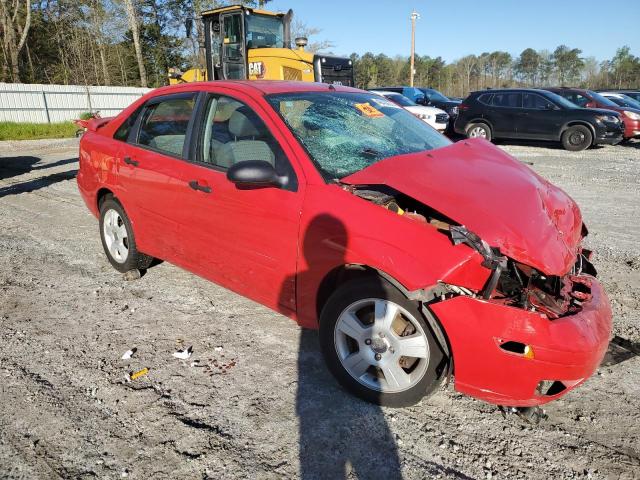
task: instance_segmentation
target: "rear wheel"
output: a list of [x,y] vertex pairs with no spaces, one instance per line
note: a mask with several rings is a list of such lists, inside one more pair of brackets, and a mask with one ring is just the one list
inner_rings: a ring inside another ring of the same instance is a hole
[[322,311],[320,323],[320,341],[325,360],[330,370],[341,384],[350,392],[369,402],[394,407],[411,406],[432,393],[440,384],[444,355],[416,303],[409,300],[396,288],[379,277],[368,280],[354,280],[343,285],[330,297]]
[[133,229],[124,209],[118,200],[113,197],[108,197],[102,203],[100,207],[100,232],[103,247],[109,261],[114,268],[123,273],[133,269],[143,270],[147,269],[153,260],[153,258],[137,250]]
[[593,135],[588,127],[581,125],[575,125],[568,128],[562,135],[562,144],[565,149],[569,151],[581,151],[590,147],[593,141]]
[[484,123],[481,122],[477,123],[473,123],[467,126],[466,131],[466,136],[469,138],[483,138],[488,141],[492,141],[492,135],[490,127]]

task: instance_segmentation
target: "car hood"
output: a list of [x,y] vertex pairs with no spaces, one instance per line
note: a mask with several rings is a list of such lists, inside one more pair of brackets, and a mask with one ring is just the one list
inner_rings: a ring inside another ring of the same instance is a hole
[[425,114],[434,115],[441,114],[445,114],[447,113],[439,108],[426,106],[422,106],[418,105],[419,106],[411,106],[403,107],[413,113],[420,114],[420,113]]
[[519,262],[535,268],[548,275],[565,275],[575,262],[582,238],[582,218],[578,206],[567,194],[538,175],[522,163],[483,139],[474,139],[459,142],[439,149],[387,158],[343,179],[343,183],[355,185],[386,185],[438,211],[476,233],[490,245],[499,248],[501,253]]

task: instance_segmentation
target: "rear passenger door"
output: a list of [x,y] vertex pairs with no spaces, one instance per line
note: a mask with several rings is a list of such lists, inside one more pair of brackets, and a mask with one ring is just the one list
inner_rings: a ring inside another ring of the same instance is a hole
[[517,122],[522,112],[522,94],[519,92],[494,92],[490,107],[486,110],[486,117],[489,121],[493,129],[493,137],[517,137]]
[[182,184],[180,168],[188,154],[189,138],[197,93],[182,93],[151,98],[144,106],[137,119],[118,160],[118,173],[127,194],[130,204],[124,206],[130,211],[139,248],[146,253],[167,260],[173,259],[180,249],[177,239],[176,204],[176,195]]
[[[190,164],[185,165],[180,192],[177,199],[180,212],[179,232],[184,244],[184,253],[181,261],[185,267],[233,290],[277,310],[288,312],[295,310],[295,285],[298,243],[298,233],[304,186],[298,184],[298,177],[285,152],[289,148],[280,133],[269,129],[260,108],[252,104],[254,100],[235,97],[235,92],[233,96],[211,94],[202,101],[194,144],[198,146]],[[226,171],[231,165],[248,160],[264,160],[273,164],[279,176],[288,178],[285,187],[239,188],[226,178]]]

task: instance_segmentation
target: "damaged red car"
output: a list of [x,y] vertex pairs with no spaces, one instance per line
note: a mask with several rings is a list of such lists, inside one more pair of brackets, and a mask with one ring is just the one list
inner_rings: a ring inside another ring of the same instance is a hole
[[78,186],[89,209],[99,220],[99,230],[107,258],[118,271],[147,268],[154,258],[169,261],[295,319],[303,327],[319,329],[322,353],[330,370],[345,388],[367,401],[390,406],[410,406],[434,391],[444,378],[451,377],[457,390],[493,404],[516,407],[536,406],[562,396],[594,374],[607,348],[611,327],[611,308],[582,241],[587,234],[578,206],[568,195],[498,148],[479,138],[453,143],[408,112],[376,94],[340,86],[294,82],[237,82],[219,81],[161,88],[148,94],[113,119],[93,119],[81,142]]

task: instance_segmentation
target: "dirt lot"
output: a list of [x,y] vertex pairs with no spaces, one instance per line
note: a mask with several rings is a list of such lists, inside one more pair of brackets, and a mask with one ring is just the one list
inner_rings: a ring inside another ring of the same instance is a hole
[[[625,479],[640,478],[640,357],[612,344],[613,357],[581,388],[547,407],[548,421],[531,427],[512,415],[504,419],[495,407],[457,394],[449,386],[416,407],[401,410],[383,409],[358,401],[341,390],[324,369],[314,332],[302,332],[292,321],[165,262],[149,270],[141,280],[127,282],[109,266],[101,249],[96,219],[89,214],[77,192],[75,180],[77,146],[72,140],[0,144],[0,478],[295,478],[421,479],[426,478],[598,478]],[[632,145],[600,148],[577,154],[540,146],[502,145],[508,151],[569,192],[581,206],[591,233],[588,241],[597,253],[596,264],[614,305],[614,335],[640,346],[640,142]],[[193,344],[194,353],[190,362],[171,357],[176,348]],[[129,372],[148,367],[150,373],[132,382],[125,381]],[[131,360],[121,360],[122,353],[135,346],[138,350]]]

